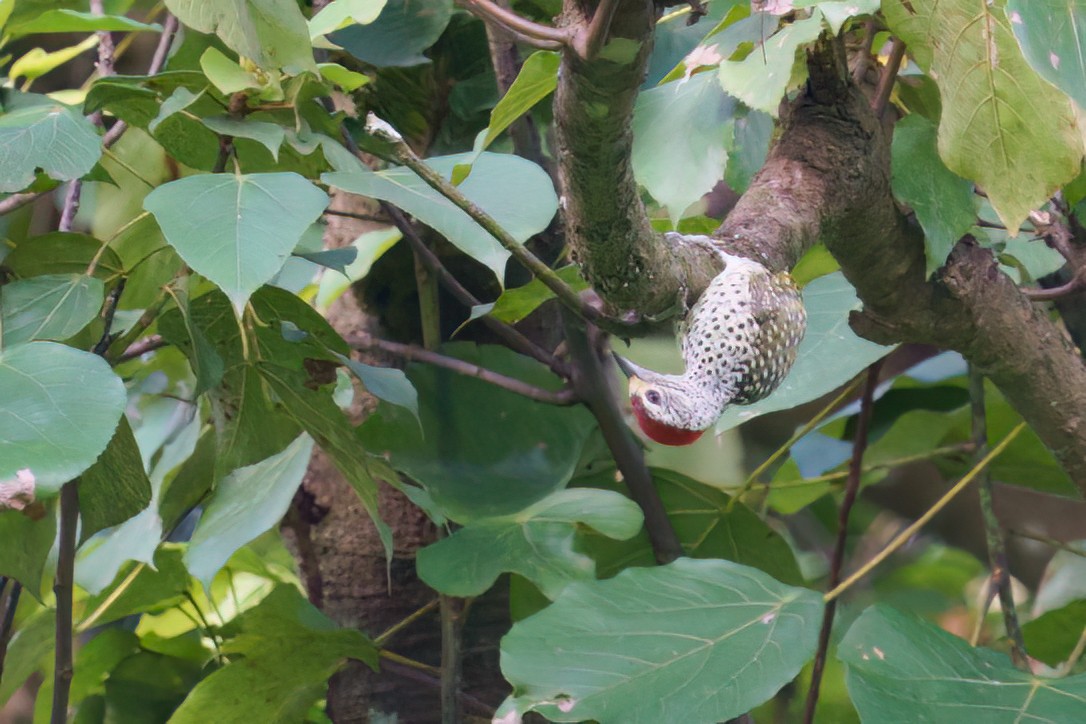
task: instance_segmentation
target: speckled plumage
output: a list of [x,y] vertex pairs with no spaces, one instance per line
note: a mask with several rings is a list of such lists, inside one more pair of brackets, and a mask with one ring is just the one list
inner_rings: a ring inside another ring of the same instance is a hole
[[767,396],[781,383],[793,364],[797,348],[806,328],[806,312],[795,284],[787,273],[773,274],[755,260],[725,254],[726,267],[708,286],[689,313],[682,332],[682,354],[687,367],[682,375],[669,375],[638,369],[630,381],[631,398],[641,426],[652,437],[661,427],[684,431],[699,431],[709,428],[730,404],[750,404]]

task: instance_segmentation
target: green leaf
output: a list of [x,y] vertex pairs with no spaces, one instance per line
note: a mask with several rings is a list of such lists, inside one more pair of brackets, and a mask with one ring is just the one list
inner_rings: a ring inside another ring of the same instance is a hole
[[[0,575],[11,577],[18,581],[36,598],[41,598],[42,575],[55,539],[56,531],[56,514],[50,509],[35,519],[25,510],[0,510]],[[5,698],[0,695],[0,706]]]
[[158,613],[172,608],[187,599],[185,593],[189,589],[190,577],[182,562],[183,548],[176,544],[164,544],[155,551],[153,557],[153,566],[145,563],[131,563],[120,570],[111,584],[87,599],[82,607],[86,615],[78,627],[101,626],[133,614],[148,613]]
[[103,15],[66,9],[52,9],[38,14],[34,17],[24,21],[11,24],[6,30],[14,36],[19,36],[43,33],[77,33],[103,31],[120,32],[161,31],[161,26],[154,24],[147,24],[119,15]]
[[144,199],[144,207],[154,215],[168,241],[189,266],[219,286],[227,295],[239,313],[255,290],[274,277],[310,224],[318,218],[328,202],[328,196],[294,172],[244,175],[223,174],[190,176],[159,186]]
[[808,317],[807,331],[800,345],[795,365],[778,389],[765,399],[753,405],[729,407],[716,425],[717,432],[729,429],[750,419],[767,413],[790,408],[822,396],[848,381],[873,362],[889,353],[891,349],[858,337],[850,328],[848,322],[848,313],[861,307],[854,290],[841,273],[837,272],[813,280],[802,290]]
[[3,261],[4,266],[20,277],[25,278],[56,274],[81,275],[85,273],[91,260],[100,254],[94,276],[103,279],[123,273],[124,267],[121,260],[112,248],[101,249],[102,243],[93,237],[73,232],[52,232],[47,234],[21,241]]
[[888,0],[882,4],[890,29],[911,47],[928,46],[915,56],[918,63],[938,82],[943,107],[939,133],[939,153],[950,170],[981,185],[1001,219],[1013,235],[1032,209],[1043,205],[1055,190],[1078,175],[1083,154],[1083,140],[1067,97],[1031,70],[1013,37],[1002,1],[981,4],[971,0]]
[[215,33],[229,48],[267,70],[282,69],[295,75],[305,71],[316,72],[306,20],[294,0],[221,0],[212,4],[201,0],[166,0],[166,5],[184,25],[204,33]]
[[330,33],[353,22],[362,25],[372,23],[380,14],[387,0],[334,0],[329,3],[308,21],[310,36],[314,38]]
[[214,132],[223,135],[254,140],[266,147],[276,161],[278,162],[279,150],[285,138],[284,128],[274,123],[248,120],[239,120],[226,116],[217,116],[202,119],[204,124]]
[[393,368],[372,366],[342,355],[338,355],[339,360],[348,367],[363,384],[367,392],[384,401],[405,408],[418,418],[418,397],[417,392],[402,370]]
[[0,351],[0,462],[0,481],[12,478],[22,469],[33,475],[38,494],[53,492],[88,468],[109,443],[126,403],[125,387],[105,361],[95,355],[51,342],[30,342]]
[[125,659],[138,653],[140,649],[140,639],[132,632],[118,628],[111,628],[97,632],[79,648],[76,658],[70,692],[72,704],[77,705],[88,697],[105,693],[104,684],[112,670]]
[[765,701],[793,679],[814,652],[823,605],[820,595],[810,590],[785,586],[758,570],[724,561],[681,559],[664,567],[628,569],[610,580],[572,583],[549,608],[515,624],[501,644],[501,668],[516,690],[512,708],[519,712],[537,710],[551,721],[574,722],[592,718],[604,724],[712,723],[738,716]]
[[91,171],[101,154],[100,139],[92,123],[70,107],[42,95],[21,93],[11,90],[2,90],[0,94],[0,169],[0,192],[13,192],[22,190],[33,182],[36,169],[40,168],[53,179],[63,181],[76,179]]
[[[741,60],[724,60],[719,67],[719,80],[724,90],[750,107],[777,117],[780,102],[787,90],[801,82],[805,78],[806,67],[804,63],[796,64],[797,51],[804,45],[817,39],[823,29],[823,15],[817,8],[810,17],[790,24],[767,39],[761,48],[756,48]],[[796,67],[803,75],[797,76]]]
[[1086,6],[1076,0],[1008,0],[1006,9],[1011,28],[1028,63],[1038,74],[1070,96],[1080,108],[1086,109],[1086,20]]
[[52,655],[55,635],[55,610],[51,608],[43,608],[22,624],[14,634],[6,653],[4,675],[0,681],[0,708],[4,705],[13,694],[20,689],[27,679],[39,669],[46,658]]
[[557,76],[560,57],[559,53],[548,51],[536,51],[525,60],[517,76],[506,93],[498,102],[491,113],[490,122],[481,146],[484,150],[506,129],[538,103],[551,94],[557,86]]
[[[387,171],[332,173],[322,174],[322,181],[343,190],[387,201],[401,208],[436,230],[462,251],[488,267],[502,280],[509,253],[463,211],[429,187],[408,168],[396,168]],[[490,215],[521,243],[547,227],[557,210],[557,200],[550,177],[537,165],[518,157],[502,154],[482,153],[475,162],[472,173],[458,189]],[[427,159],[426,163],[448,179],[458,164],[470,159],[474,154],[457,154],[449,156]]]
[[[171,331],[169,323],[162,325],[160,319],[160,331],[166,339],[171,339],[187,355],[196,378],[196,387],[192,395],[197,396],[208,390],[218,386],[222,381],[225,370],[223,359],[209,341],[201,328],[194,320],[187,293],[178,293],[176,297],[177,309],[184,324],[184,329],[187,339],[183,341],[179,340],[180,334]],[[165,325],[165,330],[161,329]]]
[[260,87],[262,82],[255,74],[242,68],[239,63],[212,46],[207,48],[200,58],[200,66],[209,81],[222,93],[229,94]]
[[1067,660],[1070,656],[1086,625],[1086,600],[1079,599],[1060,608],[1046,612],[1023,626],[1022,630],[1025,646],[1030,656],[1054,667]]
[[[585,409],[542,404],[482,381],[432,366],[414,364],[405,371],[418,392],[422,433],[415,419],[397,408],[385,407],[368,418],[359,431],[369,451],[389,454],[392,465],[423,485],[444,514],[464,524],[482,518],[513,514],[565,486],[574,472],[585,439],[597,424]],[[500,347],[452,344],[443,346],[442,353],[548,389],[556,389],[561,382],[537,362]]]
[[243,613],[238,620],[241,632],[223,645],[224,651],[242,655],[200,681],[169,720],[169,724],[204,724],[208,722],[228,722],[249,721],[271,724],[295,724],[303,720],[312,705],[324,696],[327,679],[349,659],[360,660],[377,669],[377,651],[372,642],[356,629],[340,628],[311,604],[292,586],[278,586],[259,605]]
[[643,517],[637,505],[620,493],[584,488],[558,491],[514,515],[477,520],[418,552],[417,565],[420,578],[430,586],[448,595],[467,597],[480,595],[490,588],[502,572],[517,573],[533,582],[547,596],[553,600],[572,580],[593,579],[595,568],[592,559],[573,550],[574,534],[578,524],[586,525],[611,538],[627,539],[637,534],[641,528]]
[[388,0],[380,14],[374,21],[364,25],[353,25],[330,35],[329,39],[363,62],[380,67],[412,66],[430,62],[421,52],[436,42],[447,26],[452,14],[452,0]]
[[9,78],[13,81],[20,77],[26,77],[27,81],[32,81],[71,60],[88,50],[96,46],[98,42],[97,36],[89,36],[78,44],[50,52],[38,47],[32,48],[14,61],[8,71]]
[[303,434],[279,454],[255,464],[235,470],[219,483],[196,527],[185,555],[185,562],[190,573],[208,588],[215,575],[235,551],[267,530],[277,525],[289,507],[290,503],[304,476],[312,450],[312,438]]
[[[788,542],[753,511],[743,504],[731,506],[731,496],[718,489],[671,470],[652,468],[653,482],[686,555],[693,558],[720,558],[756,568],[784,583],[798,586],[804,580]],[[655,566],[655,559],[647,533],[643,531],[631,540],[619,542],[589,534],[584,536],[582,548],[596,560],[598,577],[609,577],[629,566]],[[575,483],[624,492],[624,486],[615,480],[614,471],[605,469],[590,477],[577,479]]]
[[868,609],[856,620],[838,647],[838,657],[848,666],[847,681],[850,695],[863,720],[884,724],[972,720],[993,724],[1020,722],[1067,722],[1079,720],[1086,705],[1086,674],[1058,679],[1044,679],[1016,669],[1005,655],[969,646],[967,642],[923,620],[879,604]]
[[636,179],[660,203],[666,206],[672,223],[676,224],[687,208],[707,193],[723,178],[727,161],[726,145],[726,123],[733,117],[737,102],[725,94],[713,73],[700,73],[687,80],[674,82],[642,92],[636,102],[633,123],[634,138],[632,164]]
[[925,233],[926,271],[928,276],[945,263],[947,257],[957,241],[971,229],[976,220],[977,210],[972,184],[947,169],[937,153],[937,127],[921,115],[913,114],[900,120],[895,127],[892,149],[893,189],[895,196],[912,207]]
[[365,74],[349,70],[341,65],[336,63],[318,63],[320,73],[323,79],[338,86],[344,90],[349,92],[357,89],[369,83],[371,79]]
[[3,347],[10,347],[20,342],[35,340],[64,340],[76,334],[97,316],[104,299],[104,285],[100,279],[79,275],[47,275],[8,283],[0,288],[0,337]]
[[199,99],[201,94],[195,93],[191,91],[183,86],[178,86],[167,99],[163,101],[160,107],[159,112],[156,116],[148,125],[148,131],[154,133],[160,124],[174,114],[184,110],[194,103]]
[[[505,290],[493,304],[488,306],[488,312],[498,320],[512,324],[519,322],[548,300],[554,298],[554,293],[538,279],[534,279],[521,287]],[[558,276],[575,290],[580,291],[588,288],[588,284],[580,274],[580,268],[576,265],[570,265],[557,270]]]
[[725,180],[732,189],[738,193],[746,192],[754,175],[764,165],[774,127],[773,117],[765,113],[749,109],[743,109],[736,112],[734,123],[734,139],[725,138],[728,156],[725,172]]
[[377,498],[378,481],[373,476],[384,468],[380,461],[369,456],[356,435],[353,427],[329,395],[308,388],[298,379],[299,375],[279,366],[265,363],[257,366],[261,376],[280,399],[286,412],[295,419],[331,459],[357,493],[361,502],[374,523],[388,558],[392,555],[392,531],[381,518]]
[[131,428],[126,418],[122,417],[111,441],[97,461],[80,477],[79,488],[81,524],[81,542],[85,541],[100,530],[122,523],[145,509],[151,502],[152,494],[150,482],[145,472],[139,449]]
[[793,7],[798,8],[816,6],[824,15],[827,23],[834,34],[838,34],[847,19],[858,16],[877,13],[880,7],[880,0],[836,0],[832,1],[820,0],[799,0],[793,3]]
[[321,308],[326,308],[349,288],[351,284],[365,277],[375,262],[398,241],[402,238],[401,232],[394,227],[384,227],[365,232],[355,239],[350,246],[356,253],[354,258],[343,271],[344,277],[326,274],[321,276],[315,301],[316,305]]

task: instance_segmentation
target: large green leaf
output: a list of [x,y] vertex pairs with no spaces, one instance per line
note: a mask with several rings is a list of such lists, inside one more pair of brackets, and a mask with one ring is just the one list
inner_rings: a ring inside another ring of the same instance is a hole
[[537,710],[551,721],[574,722],[592,718],[603,724],[715,723],[737,716],[765,701],[795,677],[814,652],[823,605],[820,595],[810,590],[785,586],[758,570],[725,561],[681,559],[664,567],[629,569],[610,580],[571,583],[551,606],[515,625],[501,643],[503,673],[514,686],[514,697],[498,712]]
[[275,276],[311,223],[318,218],[328,202],[327,195],[294,172],[244,175],[224,174],[190,176],[158,187],[145,198],[143,206],[155,216],[168,241],[189,266],[218,285],[239,311],[255,290]]
[[430,61],[421,53],[435,43],[446,27],[452,14],[452,0],[388,0],[380,14],[374,21],[364,25],[354,25],[332,34],[329,38],[359,60],[379,67],[412,66]]
[[943,110],[939,131],[939,153],[950,170],[981,185],[1006,227],[1014,234],[1031,209],[1042,206],[1055,190],[1078,175],[1083,155],[1083,140],[1067,97],[1040,77],[1028,64],[1012,34],[1002,1],[980,3],[973,0],[888,0],[882,4],[890,29],[915,50],[916,60],[939,84]]
[[807,332],[800,345],[795,365],[778,389],[764,400],[749,406],[733,406],[726,410],[715,428],[719,432],[766,413],[789,408],[822,396],[848,381],[873,362],[889,353],[891,349],[861,338],[852,331],[848,323],[849,312],[860,309],[861,305],[848,281],[838,272],[814,280],[803,289],[803,297],[808,316]]
[[47,275],[8,283],[0,288],[0,347],[9,347],[20,342],[35,340],[65,340],[78,332],[97,316],[104,299],[104,285],[100,279],[79,275]]
[[103,625],[134,614],[162,612],[186,600],[186,593],[189,589],[190,577],[182,561],[183,551],[179,544],[163,544],[154,553],[152,566],[144,562],[131,563],[120,570],[110,585],[86,599],[83,605],[84,618],[79,627],[85,628],[91,625]]
[[73,180],[90,172],[101,155],[100,139],[92,123],[72,108],[45,96],[5,90],[0,93],[0,192],[13,192],[22,190],[33,182],[36,169],[40,168],[53,179],[60,180]]
[[351,23],[366,24],[372,23],[380,14],[387,0],[332,0],[309,20],[309,28],[311,36],[315,37],[329,33]]
[[377,669],[377,651],[372,642],[356,629],[339,627],[311,604],[292,586],[278,586],[259,605],[243,613],[231,627],[241,631],[223,645],[224,652],[242,655],[201,680],[169,720],[169,724],[196,724],[249,721],[271,724],[295,724],[306,719],[307,712],[324,695],[327,679],[349,659],[360,660]]
[[[790,24],[766,40],[762,47],[753,49],[743,60],[724,60],[719,67],[719,80],[724,90],[750,107],[776,116],[781,99],[789,88],[803,80],[803,76],[795,73],[797,51],[804,45],[815,40],[823,30],[823,16],[820,10],[815,9],[810,17]],[[800,62],[798,67],[803,74],[806,70],[806,66]]]
[[921,619],[880,605],[869,608],[856,620],[838,647],[838,657],[848,666],[847,681],[850,695],[863,720],[884,724],[973,720],[987,724],[1016,724],[1022,722],[1060,724],[1081,720],[1086,708],[1086,674],[1058,679],[1045,679],[1016,669],[1005,655],[972,647],[965,641]]
[[278,523],[286,512],[306,470],[312,450],[312,438],[303,434],[279,454],[255,464],[235,470],[219,483],[212,498],[205,508],[185,554],[185,563],[192,575],[209,587],[212,579],[235,551]]
[[145,472],[139,449],[127,418],[122,417],[111,441],[97,461],[81,476],[79,487],[81,525],[80,529],[81,541],[85,541],[96,532],[121,523],[138,514],[150,504],[152,496],[151,484]]
[[[407,168],[397,168],[386,171],[325,173],[322,177],[323,182],[347,191],[387,201],[400,207],[443,235],[458,248],[493,270],[498,279],[502,281],[509,253],[463,211],[433,190]],[[474,161],[472,174],[458,186],[460,191],[489,214],[521,243],[547,227],[557,210],[557,200],[550,177],[536,164],[511,155],[483,153]],[[458,164],[471,162],[474,154],[459,154],[428,159],[427,163],[448,179]]]
[[295,74],[305,71],[317,73],[306,21],[295,0],[219,0],[213,3],[202,0],[166,0],[166,5],[185,25],[201,32],[217,34],[228,47],[266,69],[282,69]]
[[1078,0],[1007,0],[1007,12],[1012,30],[1029,64],[1037,73],[1069,95],[1082,109],[1086,109],[1086,6]]
[[[388,453],[393,466],[424,486],[445,514],[460,523],[515,513],[564,486],[573,474],[585,439],[596,424],[590,414],[582,408],[549,406],[478,380],[434,366],[410,365],[406,372],[419,394],[421,427],[411,415],[396,408],[382,407],[365,422],[360,431],[368,449],[376,453]],[[501,347],[454,344],[443,347],[443,353],[552,390],[560,382],[538,363]]]
[[52,342],[30,342],[0,351],[0,462],[0,480],[12,479],[20,469],[29,471],[39,494],[55,491],[88,468],[109,443],[126,403],[125,387],[105,361],[95,355]]
[[944,263],[951,250],[960,238],[970,231],[976,221],[977,206],[972,184],[948,170],[937,154],[937,127],[921,115],[913,114],[900,120],[895,127],[892,150],[893,187],[894,195],[912,207],[925,233],[926,269],[929,276]]
[[49,275],[83,275],[94,256],[99,256],[94,276],[104,279],[124,273],[124,267],[118,254],[111,248],[102,249],[102,242],[88,235],[71,232],[53,232],[22,241],[4,258],[3,265],[20,277],[25,278]]
[[727,159],[725,145],[729,121],[736,110],[737,102],[724,93],[713,73],[700,73],[687,80],[674,82],[642,92],[637,99],[633,121],[634,141],[632,155],[632,164],[635,176],[656,200],[667,207],[672,223],[676,224],[687,208],[707,193],[723,178]]
[[1086,600],[1078,599],[1058,609],[1047,611],[1023,626],[1022,631],[1025,647],[1030,656],[1054,667],[1067,660],[1072,653],[1086,625]]
[[614,492],[585,488],[558,491],[515,514],[477,520],[418,552],[417,565],[420,578],[433,588],[453,596],[478,596],[491,587],[503,571],[516,573],[532,581],[549,598],[555,598],[570,581],[593,578],[595,566],[591,558],[573,550],[574,534],[578,524],[583,524],[611,538],[628,539],[640,530],[643,518],[639,507],[626,497]]

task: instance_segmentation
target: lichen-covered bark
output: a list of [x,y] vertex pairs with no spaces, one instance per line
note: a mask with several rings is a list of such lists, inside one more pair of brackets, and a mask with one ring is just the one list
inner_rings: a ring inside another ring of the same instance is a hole
[[[568,239],[586,276],[612,310],[637,309],[651,317],[672,308],[691,284],[702,289],[720,267],[708,248],[694,243],[669,246],[651,229],[633,174],[631,162],[632,134],[630,120],[651,49],[656,10],[651,0],[621,0],[606,43],[597,57],[586,61],[569,51],[563,55],[554,107],[562,211]],[[567,10],[569,16],[591,15],[591,10],[578,7]]]
[[[812,244],[823,240],[864,303],[864,312],[853,316],[856,331],[879,342],[919,342],[959,351],[993,381],[1059,459],[1076,484],[1086,495],[1086,365],[1066,335],[999,270],[991,253],[966,239],[958,245],[943,271],[927,281],[921,233],[897,207],[890,190],[890,129],[879,122],[862,93],[851,84],[840,44],[825,38],[809,53],[810,78],[805,91],[782,112],[781,132],[763,168],[714,236],[727,251],[757,259],[774,269],[789,269]],[[590,280],[612,308],[634,308],[652,315],[684,295],[697,296],[716,270],[716,261],[694,246],[670,245],[651,233],[629,168],[630,117],[650,38],[642,26],[652,9],[632,1],[621,4],[623,23],[611,37],[636,40],[639,51],[620,64],[604,59],[584,63],[567,53],[554,109],[560,144],[559,164],[569,234]]]

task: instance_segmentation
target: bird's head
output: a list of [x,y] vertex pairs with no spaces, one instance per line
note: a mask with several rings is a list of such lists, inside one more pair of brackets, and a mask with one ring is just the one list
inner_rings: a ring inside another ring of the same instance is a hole
[[616,355],[619,366],[629,378],[629,390],[631,405],[640,428],[650,439],[663,444],[676,446],[687,445],[696,441],[715,420],[719,413],[705,412],[706,401],[684,376],[658,373],[641,367]]

